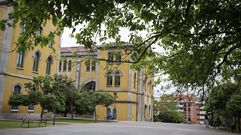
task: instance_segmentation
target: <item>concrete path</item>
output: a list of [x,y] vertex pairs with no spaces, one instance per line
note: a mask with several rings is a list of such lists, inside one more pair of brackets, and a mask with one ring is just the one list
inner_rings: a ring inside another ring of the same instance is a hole
[[209,128],[209,129],[205,128],[203,125],[199,125],[177,124],[162,123],[140,122],[118,122],[116,123],[105,123],[83,124],[75,124],[59,126],[52,127],[34,128],[7,129],[1,130],[0,131],[0,135],[239,135],[237,134],[236,134],[220,130],[213,129]]

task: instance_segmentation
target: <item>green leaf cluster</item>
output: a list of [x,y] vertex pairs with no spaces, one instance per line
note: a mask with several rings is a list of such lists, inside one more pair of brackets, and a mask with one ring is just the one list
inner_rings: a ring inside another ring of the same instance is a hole
[[154,121],[168,122],[173,123],[179,123],[183,122],[184,118],[183,114],[182,112],[178,112],[176,105],[176,101],[174,100],[174,96],[169,94],[165,94],[161,96],[159,100],[155,100],[154,103]]
[[[235,76],[235,72],[240,71],[240,51],[241,19],[240,15],[241,4],[240,0],[207,0],[203,1],[197,0],[188,0],[184,1],[178,0],[111,0],[100,1],[72,0],[59,0],[55,1],[43,0],[33,1],[19,0],[18,2],[10,0],[9,5],[13,6],[13,11],[9,14],[9,18],[0,21],[0,25],[1,29],[5,29],[5,27],[10,25],[14,27],[19,24],[26,26],[26,31],[21,34],[17,42],[18,50],[28,50],[33,49],[36,45],[45,46],[51,38],[45,35],[38,35],[37,32],[41,26],[45,26],[49,19],[57,28],[53,35],[59,35],[65,27],[72,28],[78,43],[88,48],[92,48],[95,43],[95,37],[99,37],[103,43],[107,43],[110,39],[114,39],[116,43],[122,45],[120,30],[122,28],[127,28],[130,32],[129,37],[129,41],[134,46],[128,46],[128,54],[132,54],[133,63],[140,62],[140,59],[148,59],[139,66],[146,64],[155,67],[155,72],[162,71],[169,75],[169,79],[176,85],[186,87],[191,86],[207,88],[209,89],[217,84],[231,79]],[[151,51],[151,46],[155,44],[161,48],[162,52],[158,54]],[[82,24],[81,29],[75,27]]]
[[239,121],[241,117],[241,90],[239,85],[230,82],[215,87],[212,89],[207,99],[205,104],[205,108],[207,112],[211,113],[211,123],[219,123],[226,127],[231,127],[236,125],[237,126],[236,129],[240,131],[240,121]]

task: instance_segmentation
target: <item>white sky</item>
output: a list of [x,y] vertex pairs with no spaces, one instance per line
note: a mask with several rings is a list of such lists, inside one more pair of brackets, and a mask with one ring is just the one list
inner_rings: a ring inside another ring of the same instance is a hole
[[[65,47],[78,46],[77,42],[76,44],[76,39],[71,37],[70,35],[71,35],[72,30],[68,28],[65,28],[63,34],[62,32],[61,43],[61,47]],[[122,28],[124,29],[121,29],[120,34],[121,32],[121,41],[129,42],[127,41],[129,41],[129,37],[128,36],[130,32],[126,29]],[[163,94],[163,91],[160,90],[162,85],[164,85],[162,84],[164,83],[160,84],[155,87],[154,88],[154,95],[155,97],[159,97],[160,94]],[[155,49],[155,51],[160,52],[162,50],[161,47],[157,46],[158,45],[153,45],[153,46]],[[95,39],[98,41],[94,41],[98,44],[99,43],[98,39]]]

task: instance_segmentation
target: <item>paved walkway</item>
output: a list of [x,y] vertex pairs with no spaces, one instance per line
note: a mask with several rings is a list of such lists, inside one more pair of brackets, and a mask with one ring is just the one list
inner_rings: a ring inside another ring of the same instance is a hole
[[105,123],[83,124],[75,124],[59,126],[52,127],[34,128],[7,129],[1,130],[0,131],[0,135],[238,135],[236,134],[224,131],[208,128],[210,129],[208,129],[201,125],[176,124],[162,123],[140,122],[119,122],[117,123]]

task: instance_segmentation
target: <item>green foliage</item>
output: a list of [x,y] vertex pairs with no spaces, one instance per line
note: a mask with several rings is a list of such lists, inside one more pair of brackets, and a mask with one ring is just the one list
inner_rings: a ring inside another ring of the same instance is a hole
[[206,101],[205,107],[206,111],[211,113],[211,121],[210,119],[211,124],[216,123],[221,123],[218,125],[222,124],[225,128],[226,127],[234,128],[231,126],[235,125],[238,127],[236,129],[241,130],[238,128],[240,125],[240,124],[239,120],[241,116],[241,97],[240,86],[229,82],[229,83],[224,84],[214,87],[211,91]]
[[49,111],[53,111],[53,112],[57,110],[57,109],[60,110],[64,110],[65,105],[64,103],[64,99],[61,99],[59,98],[55,95],[43,95],[40,100],[40,104],[42,108],[47,109]]
[[183,114],[180,114],[182,113],[176,111],[170,110],[171,111],[160,112],[160,114],[156,117],[159,119],[156,119],[162,122],[175,123],[179,123],[183,122],[183,117],[184,119]]
[[96,96],[97,100],[96,98],[97,104],[105,106],[107,108],[112,104],[114,103],[116,99],[115,98],[115,97],[108,93],[96,93]]
[[154,103],[154,121],[158,121],[174,123],[179,123],[183,122],[184,118],[184,117],[182,113],[177,111],[176,104],[175,100],[174,99],[173,95],[170,95],[166,94],[161,96],[159,101],[155,100]]
[[[8,4],[13,6],[13,12],[9,14],[9,18],[0,21],[0,28],[5,30],[5,26],[11,24],[14,28],[15,24],[26,25],[26,31],[20,34],[17,44],[19,50],[29,50],[38,45],[45,46],[51,38],[45,35],[38,35],[37,32],[42,24],[44,27],[49,19],[57,28],[53,35],[59,35],[65,27],[72,28],[72,32],[76,33],[75,37],[78,43],[86,46],[84,47],[91,48],[94,44],[93,37],[98,35],[103,44],[110,39],[115,39],[116,43],[121,47],[120,29],[124,27],[130,31],[129,38],[129,42],[135,45],[129,46],[126,50],[128,54],[132,54],[132,62],[139,62],[143,65],[149,65],[159,70],[156,71],[164,70],[166,74],[169,74],[169,78],[175,85],[179,85],[185,87],[192,85],[192,86],[208,88],[209,86],[213,86],[216,82],[225,82],[222,80],[229,80],[235,76],[240,69],[240,38],[241,21],[240,12],[241,4],[240,0],[222,1],[224,0],[204,0],[206,1],[194,0],[183,1],[163,0],[134,1],[126,0],[86,1],[73,0],[49,1],[45,0],[37,1],[31,1],[19,0],[18,2],[10,0]],[[156,54],[149,48],[155,43],[162,48],[162,54]],[[75,26],[82,24],[84,26],[78,30]],[[215,77],[220,75],[222,79]],[[147,60],[139,60],[142,58]]]
[[226,106],[227,110],[231,110],[231,114],[236,117],[239,117],[240,119],[241,115],[241,93],[239,92],[236,96],[236,94],[231,96],[230,100],[227,102]]
[[93,114],[94,110],[94,104],[95,106],[94,99],[94,94],[93,92],[87,93],[89,92],[79,92],[81,93],[77,93],[77,100],[75,101],[75,105],[76,111],[77,113],[82,115],[83,114]]
[[28,97],[29,96],[25,95],[14,94],[9,97],[9,100],[8,104],[12,106],[28,105],[29,105]]

